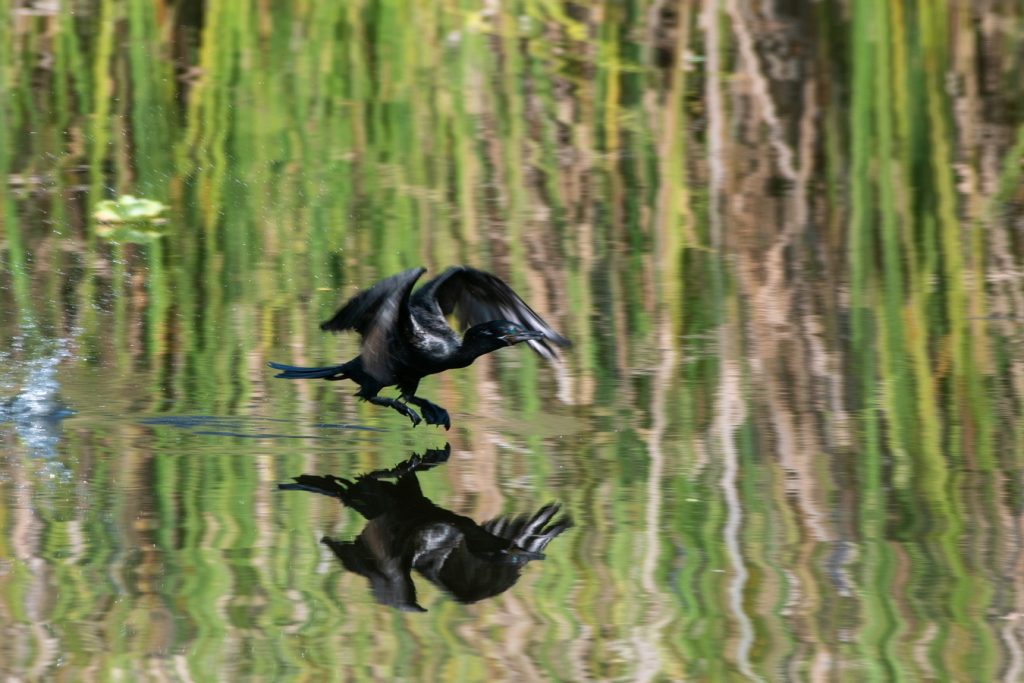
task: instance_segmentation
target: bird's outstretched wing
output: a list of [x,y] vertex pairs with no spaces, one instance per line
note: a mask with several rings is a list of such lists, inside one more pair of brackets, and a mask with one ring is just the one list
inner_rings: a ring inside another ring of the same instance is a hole
[[511,287],[498,277],[486,272],[466,266],[458,266],[449,268],[431,280],[415,293],[414,301],[422,305],[429,305],[429,300],[434,300],[444,316],[454,314],[463,330],[475,325],[495,320],[505,320],[516,323],[526,329],[542,333],[545,338],[526,342],[541,356],[550,359],[556,357],[552,344],[569,347],[570,341],[559,334],[522,300]]
[[355,330],[365,337],[372,332],[372,328],[393,318],[401,299],[407,296],[413,285],[426,269],[419,267],[406,270],[379,281],[367,289],[360,292],[351,298],[331,319],[324,322],[320,326],[322,330],[335,332],[347,330]]
[[409,561],[391,552],[392,540],[389,536],[389,531],[371,523],[354,542],[346,542],[324,537],[321,542],[328,546],[346,569],[369,579],[372,594],[378,603],[404,611],[423,612],[428,611],[418,604]]
[[353,297],[330,319],[321,324],[321,330],[336,332],[355,329],[362,337],[361,355],[364,369],[377,379],[386,380],[389,375],[390,344],[398,327],[399,315],[408,309],[408,301],[413,285],[426,270],[421,267],[409,269],[380,281]]

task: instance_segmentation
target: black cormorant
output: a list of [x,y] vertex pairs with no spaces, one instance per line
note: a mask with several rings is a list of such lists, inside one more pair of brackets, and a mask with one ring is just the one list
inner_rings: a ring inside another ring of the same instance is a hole
[[[552,345],[569,346],[569,341],[556,332],[501,279],[489,273],[466,266],[449,268],[413,292],[413,286],[426,269],[421,267],[407,270],[380,281],[350,299],[335,315],[320,326],[325,331],[355,330],[363,337],[360,354],[348,362],[333,366],[306,368],[270,362],[270,367],[281,371],[276,377],[290,379],[352,380],[360,386],[357,396],[377,405],[387,406],[410,418],[414,426],[422,419],[407,403],[418,406],[425,422],[450,428],[450,417],[445,409],[415,395],[422,377],[449,369],[469,366],[477,357],[503,347],[526,341],[540,356],[551,359],[556,356]],[[397,384],[402,400],[377,396],[383,388]],[[465,333],[461,340],[445,319],[453,313]]]

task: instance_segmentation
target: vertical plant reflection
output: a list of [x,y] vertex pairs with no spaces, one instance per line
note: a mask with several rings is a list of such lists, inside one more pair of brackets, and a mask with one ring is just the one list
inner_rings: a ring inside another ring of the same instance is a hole
[[[68,356],[53,365],[62,400],[76,413],[52,433],[54,458],[35,458],[13,419],[0,425],[0,618],[11,632],[0,656],[15,677],[309,676],[353,669],[353,677],[493,677],[495,661],[523,678],[836,678],[855,668],[871,678],[1012,679],[1021,668],[1020,484],[1024,371],[1019,351],[1024,294],[1021,284],[1022,10],[1007,3],[679,1],[432,3],[403,7],[382,2],[0,1],[0,205],[0,403],[23,395],[28,346],[67,339]],[[451,437],[468,462],[426,482],[481,520],[515,509],[525,493],[564,501],[580,527],[515,590],[473,609],[445,602],[415,625],[338,600],[312,531],[293,523],[313,517],[349,539],[357,525],[313,496],[269,503],[269,484],[299,471],[369,471],[434,437],[398,429],[333,386],[273,386],[263,362],[279,356],[307,366],[354,355],[353,341],[321,336],[315,326],[359,285],[422,263],[432,270],[465,262],[501,275],[576,345],[555,373],[525,357],[499,358],[429,382],[462,424]],[[165,237],[139,245],[100,236],[92,214],[97,202],[130,193],[169,205]],[[255,420],[186,430],[170,419]],[[45,461],[59,461],[69,476],[50,478]]]

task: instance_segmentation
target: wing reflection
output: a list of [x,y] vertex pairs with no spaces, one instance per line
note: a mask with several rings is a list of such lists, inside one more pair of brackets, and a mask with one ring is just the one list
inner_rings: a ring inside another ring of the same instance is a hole
[[552,502],[534,513],[515,516],[502,516],[481,524],[437,505],[423,495],[416,474],[448,461],[450,444],[444,448],[428,450],[421,456],[417,454],[389,469],[377,470],[351,480],[330,475],[303,475],[294,478],[294,483],[280,484],[279,489],[308,491],[334,497],[369,520],[362,531],[353,541],[342,541],[326,537],[322,540],[348,570],[367,577],[376,602],[406,611],[426,612],[417,602],[412,569],[444,590],[459,602],[470,603],[498,595],[516,583],[524,566],[532,560],[544,559],[543,551],[551,541],[573,524],[567,514],[555,519],[560,507]]

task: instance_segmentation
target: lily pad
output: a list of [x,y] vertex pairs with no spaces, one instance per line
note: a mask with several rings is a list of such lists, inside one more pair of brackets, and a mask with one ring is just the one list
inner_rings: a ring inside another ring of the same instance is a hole
[[135,197],[131,195],[123,195],[113,200],[104,200],[97,203],[93,215],[95,219],[101,223],[113,224],[136,223],[155,223],[162,222],[161,215],[168,207],[159,201]]

